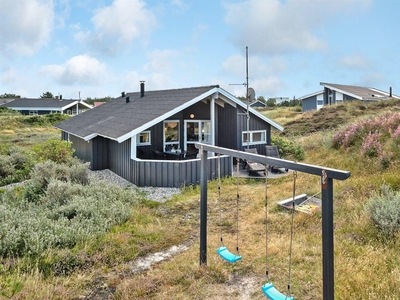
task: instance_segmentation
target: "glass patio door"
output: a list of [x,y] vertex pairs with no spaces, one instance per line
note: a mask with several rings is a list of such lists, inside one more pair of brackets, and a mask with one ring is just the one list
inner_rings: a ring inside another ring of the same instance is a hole
[[207,120],[208,121],[196,120],[187,120],[184,127],[185,131],[184,135],[185,137],[184,150],[189,152],[193,151],[197,151],[194,144],[198,142],[207,143],[211,143],[211,122]]

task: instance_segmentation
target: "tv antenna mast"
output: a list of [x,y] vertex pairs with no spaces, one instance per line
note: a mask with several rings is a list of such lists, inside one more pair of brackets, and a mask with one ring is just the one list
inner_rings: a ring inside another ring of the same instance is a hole
[[246,46],[246,82],[242,84],[230,84],[233,85],[242,85],[246,87],[246,100],[245,102],[247,106],[246,113],[245,113],[247,121],[246,125],[247,129],[247,148],[249,148],[250,139],[249,126],[250,118],[249,109],[250,103],[254,102],[255,100],[255,91],[253,88],[249,87],[248,80],[249,82],[248,69],[248,46]]

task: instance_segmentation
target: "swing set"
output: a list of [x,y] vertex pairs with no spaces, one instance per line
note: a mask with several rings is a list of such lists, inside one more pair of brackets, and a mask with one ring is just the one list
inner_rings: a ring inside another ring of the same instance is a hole
[[[333,232],[333,179],[341,180],[345,180],[350,177],[350,172],[306,164],[239,151],[205,144],[198,143],[194,145],[200,150],[201,160],[201,185],[200,190],[201,194],[200,203],[200,265],[207,265],[207,192],[208,168],[209,162],[207,158],[208,151],[218,153],[218,161],[220,161],[219,154],[229,155],[237,158],[254,161],[266,165],[264,166],[272,165],[294,171],[293,196],[293,206],[294,205],[297,171],[306,173],[316,175],[321,177],[322,203],[322,242],[323,286],[323,300],[334,300],[334,255]],[[278,291],[268,277],[268,236],[266,239],[266,275],[267,281],[262,287],[263,292],[270,300],[292,300],[290,288],[291,262],[294,210],[294,206],[292,212],[292,219],[290,237],[289,273],[288,288],[288,296]],[[243,258],[239,254],[238,243],[236,249],[236,254],[231,253],[223,244],[222,235],[221,233],[221,246],[217,251],[222,258],[231,263],[233,263]],[[266,219],[268,216],[267,211],[267,177],[268,173],[266,171],[266,194],[265,198],[266,212]],[[218,193],[218,197],[220,197],[220,172],[218,175],[219,180]],[[238,208],[237,209],[236,219],[238,227]],[[238,207],[239,195],[237,191],[237,207]],[[266,235],[268,233],[267,222],[266,223]]]

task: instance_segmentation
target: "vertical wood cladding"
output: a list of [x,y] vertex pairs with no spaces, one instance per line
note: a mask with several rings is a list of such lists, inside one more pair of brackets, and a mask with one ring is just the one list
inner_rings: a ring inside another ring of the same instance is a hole
[[[199,158],[195,160],[179,161],[165,161],[143,160],[132,160],[132,170],[136,170],[132,178],[133,183],[139,186],[175,187],[181,187],[191,185],[196,185],[200,183],[200,178],[201,162]],[[230,157],[221,157],[221,176],[228,176],[232,175],[232,161]],[[218,175],[217,170],[218,165],[216,156],[209,159],[210,164],[208,178],[210,180],[216,179]]]
[[218,106],[217,113],[217,123],[216,127],[218,132],[218,146],[231,149],[237,149],[237,117],[238,119],[237,113],[237,109],[230,105],[226,104],[223,108]]
[[108,154],[109,152],[108,145],[111,141],[105,138],[101,137],[95,137],[92,141],[92,170],[100,170],[109,168],[108,161]]
[[69,139],[72,144],[72,148],[75,150],[74,155],[85,162],[89,162],[92,169],[93,169],[92,160],[93,156],[92,155],[92,141],[87,142],[82,139],[77,137],[73,135],[69,135]]
[[126,179],[130,181],[132,170],[131,157],[131,140],[129,139],[124,142],[120,143],[116,141],[109,140],[108,147],[108,168],[113,172]]

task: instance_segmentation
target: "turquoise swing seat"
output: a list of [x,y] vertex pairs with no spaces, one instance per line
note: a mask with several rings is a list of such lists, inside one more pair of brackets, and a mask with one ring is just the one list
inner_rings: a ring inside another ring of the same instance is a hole
[[267,297],[271,300],[294,300],[294,298],[292,297],[287,296],[283,294],[276,289],[272,283],[266,283],[266,284],[262,286],[262,290]]
[[226,247],[222,246],[221,247],[217,249],[217,253],[221,256],[220,257],[227,261],[231,263],[233,263],[237,261],[242,259],[242,256],[236,255],[230,252]]

